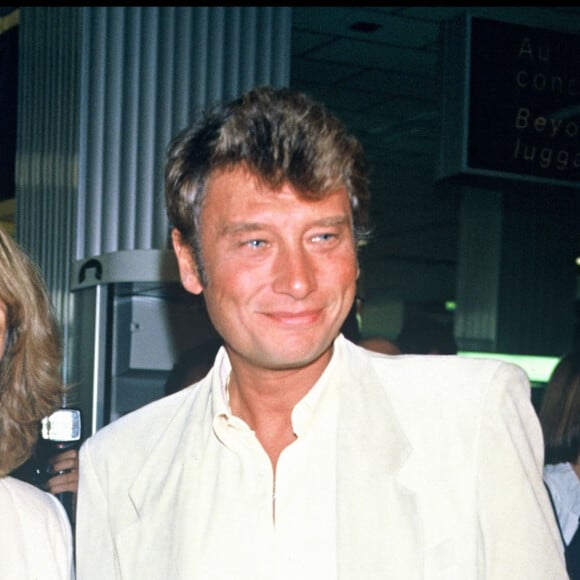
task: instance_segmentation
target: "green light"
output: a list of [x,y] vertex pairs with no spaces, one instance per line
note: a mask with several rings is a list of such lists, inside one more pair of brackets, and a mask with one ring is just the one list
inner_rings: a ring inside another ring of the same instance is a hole
[[451,300],[445,302],[445,310],[448,312],[454,312],[456,309],[456,302]]
[[540,383],[547,383],[551,375],[554,368],[560,359],[558,357],[538,356],[507,354],[493,353],[473,352],[461,351],[457,354],[461,356],[481,358],[489,358],[509,362],[520,366],[527,374],[531,382]]

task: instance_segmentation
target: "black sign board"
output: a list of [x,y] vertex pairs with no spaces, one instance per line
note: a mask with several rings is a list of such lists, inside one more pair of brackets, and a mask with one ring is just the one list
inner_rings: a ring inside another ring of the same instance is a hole
[[18,26],[0,33],[0,202],[15,197],[15,167],[17,118],[18,46]]
[[462,174],[514,179],[576,187],[580,186],[580,36],[543,29],[465,16],[460,20],[446,24],[444,59],[442,141],[440,177]]

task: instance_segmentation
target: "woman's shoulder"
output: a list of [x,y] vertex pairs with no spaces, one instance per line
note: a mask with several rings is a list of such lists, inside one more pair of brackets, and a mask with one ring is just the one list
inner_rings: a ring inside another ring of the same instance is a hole
[[0,478],[0,512],[2,516],[0,523],[0,551],[2,555],[0,562],[0,578],[17,578],[70,579],[74,578],[72,530],[64,508],[54,496],[21,480],[9,476]]
[[0,510],[3,514],[12,513],[18,513],[20,518],[30,514],[30,518],[39,523],[42,521],[55,521],[60,525],[68,525],[68,521],[63,507],[54,496],[28,483],[13,477],[8,476],[0,479]]

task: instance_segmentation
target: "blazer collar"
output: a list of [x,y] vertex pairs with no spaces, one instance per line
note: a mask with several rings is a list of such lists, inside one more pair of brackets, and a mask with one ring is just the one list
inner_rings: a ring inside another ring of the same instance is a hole
[[[185,476],[191,472],[201,459],[204,443],[212,430],[211,401],[211,381],[209,377],[204,379],[198,390],[185,393],[181,403],[172,415],[162,418],[167,424],[156,445],[143,465],[129,489],[129,494],[137,513],[142,514],[151,508],[157,511],[163,508],[164,501],[174,502],[175,498],[184,495],[178,491]],[[191,488],[192,482],[186,478],[187,488]],[[192,479],[197,482],[197,475]]]
[[[198,536],[195,499],[199,496],[200,476],[204,444],[212,430],[211,409],[211,381],[207,377],[196,391],[191,389],[177,395],[183,397],[174,413],[163,417],[165,429],[129,488],[129,498],[134,509],[134,519],[126,519],[124,527],[120,529],[116,540],[125,559],[119,562],[120,570],[125,570],[128,577],[138,576],[156,578],[186,578],[194,568],[199,549],[196,540]],[[165,554],[157,559],[153,554]]]
[[207,439],[212,434],[214,409],[219,408],[218,398],[222,396],[225,383],[231,369],[225,348],[219,348],[213,367],[206,377],[194,388],[188,387],[175,396],[182,397],[173,414],[164,414],[160,420],[165,422],[165,428],[156,446],[152,451],[129,489],[131,499],[138,514],[142,513],[150,508],[157,510],[164,497],[172,498],[184,496],[175,487],[181,485],[183,480],[186,489],[191,489],[198,481],[197,467],[201,461]]

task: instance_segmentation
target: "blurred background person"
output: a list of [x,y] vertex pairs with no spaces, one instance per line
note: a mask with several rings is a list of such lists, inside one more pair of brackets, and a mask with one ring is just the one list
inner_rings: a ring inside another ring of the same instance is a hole
[[219,349],[223,343],[221,336],[204,342],[182,353],[168,375],[164,388],[164,395],[170,395],[184,388],[201,380],[210,370],[213,365],[216,356]]
[[458,350],[453,331],[453,326],[449,324],[427,315],[416,315],[406,320],[400,332],[395,341],[402,354],[425,354],[456,355]]
[[59,453],[48,458],[47,463],[49,471],[49,478],[43,487],[51,493],[58,496],[68,493],[72,494],[72,510],[69,517],[74,526],[74,518],[79,476],[78,470],[79,466],[78,449],[75,448]]
[[37,441],[39,422],[59,407],[63,390],[60,372],[61,356],[60,341],[51,306],[40,274],[33,263],[8,234],[0,229],[0,509],[0,579],[35,578],[45,580],[73,579],[73,551],[71,527],[64,508],[54,496],[9,475],[30,457]]
[[580,580],[580,534],[578,527],[580,512],[580,443],[579,439],[580,423],[580,351],[574,351],[561,358],[551,375],[546,388],[540,411],[540,420],[544,436],[545,454],[544,480],[549,490],[565,546],[568,571],[572,580]]
[[362,338],[358,341],[358,345],[369,350],[384,354],[393,355],[402,354],[396,343],[380,335],[374,335]]

